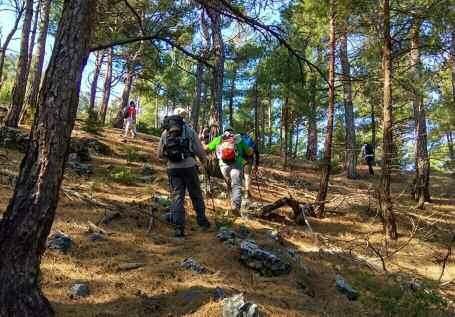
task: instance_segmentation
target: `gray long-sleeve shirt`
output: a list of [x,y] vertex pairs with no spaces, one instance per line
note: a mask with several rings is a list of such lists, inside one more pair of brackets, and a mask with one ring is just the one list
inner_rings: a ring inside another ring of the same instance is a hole
[[[166,157],[164,151],[165,142],[167,134],[165,130],[161,136],[159,144],[158,153],[159,158],[167,161],[167,165],[168,169],[188,168],[196,165],[196,161],[194,157],[191,156],[179,162],[170,162]],[[194,154],[196,156],[203,162],[207,161],[207,156],[201,143],[195,131],[189,126],[185,125],[186,131],[183,131],[190,140],[190,148]]]

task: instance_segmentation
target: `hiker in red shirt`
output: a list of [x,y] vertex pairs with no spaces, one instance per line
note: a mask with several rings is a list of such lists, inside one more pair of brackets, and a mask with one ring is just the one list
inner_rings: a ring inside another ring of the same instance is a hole
[[124,137],[126,138],[130,132],[131,132],[133,139],[136,135],[136,113],[137,115],[136,107],[134,101],[130,101],[129,107],[125,109],[124,117],[125,119],[125,128]]

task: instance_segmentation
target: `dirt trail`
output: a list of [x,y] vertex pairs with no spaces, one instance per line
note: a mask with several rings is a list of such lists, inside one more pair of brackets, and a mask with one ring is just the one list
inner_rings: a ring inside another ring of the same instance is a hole
[[[293,249],[300,255],[302,261],[293,264],[293,269],[289,275],[271,278],[263,277],[239,263],[237,252],[217,240],[215,226],[208,232],[201,232],[195,223],[194,214],[188,203],[188,237],[183,240],[173,238],[173,229],[158,222],[150,234],[146,234],[147,218],[140,206],[156,193],[167,194],[167,179],[164,166],[156,159],[157,138],[140,134],[138,138],[124,143],[120,137],[120,131],[105,129],[98,138],[113,150],[112,156],[96,156],[91,163],[95,168],[95,174],[89,177],[79,177],[70,173],[65,174],[64,187],[71,192],[62,192],[53,231],[60,230],[71,236],[76,243],[66,255],[48,251],[43,258],[42,270],[44,291],[55,307],[58,316],[220,316],[222,304],[212,299],[216,288],[222,288],[228,296],[242,292],[248,300],[257,304],[264,316],[360,316],[413,315],[408,306],[415,306],[423,301],[412,302],[412,291],[399,295],[395,285],[402,285],[413,278],[417,278],[430,288],[439,277],[442,265],[437,260],[444,256],[449,234],[455,232],[455,180],[449,176],[437,175],[432,178],[434,203],[428,205],[425,211],[413,210],[407,194],[399,195],[410,180],[410,175],[395,175],[393,187],[396,199],[395,204],[399,217],[400,241],[390,244],[390,251],[405,245],[400,252],[384,261],[391,274],[383,275],[382,264],[374,250],[379,250],[383,238],[381,221],[375,214],[372,187],[378,182],[378,178],[368,179],[366,169],[361,167],[361,180],[352,181],[339,174],[331,178],[327,219],[309,219],[314,233],[306,232],[303,227],[285,225],[256,219],[236,220],[232,227],[246,226],[259,244],[273,250]],[[277,158],[267,157],[267,167],[262,168],[262,196],[267,201],[272,201],[288,193],[303,201],[308,201],[315,196],[319,177],[317,170],[296,164],[290,171],[282,171],[273,165]],[[107,211],[71,195],[72,191],[121,210],[121,217],[102,227],[110,233],[106,240],[93,242],[87,239],[87,221],[96,223]],[[361,293],[359,301],[350,301],[335,289],[335,276],[339,272]],[[82,299],[71,299],[67,290],[76,281],[89,282],[91,295]],[[194,274],[179,266],[186,257],[193,257],[213,273],[207,274]],[[0,158],[2,169],[17,171],[21,154],[0,149],[0,153],[9,159]],[[141,183],[134,178],[143,168],[145,161],[153,167],[154,179],[152,183]],[[131,172],[132,180],[123,184],[110,177],[113,167]],[[0,185],[0,210],[5,210],[12,188],[3,180]],[[455,265],[453,256],[446,268],[443,281],[455,280]],[[118,271],[119,263],[143,262],[143,267],[129,271]],[[455,300],[455,287],[452,282],[443,288],[441,297]],[[428,312],[435,316],[454,316],[451,305]],[[217,213],[222,213],[228,205],[224,199],[215,199]],[[419,226],[413,239],[409,242],[410,219]],[[212,202],[207,200],[208,214],[212,224],[217,216],[212,209]],[[272,241],[269,233],[271,229],[279,230],[281,242]],[[75,131],[74,136],[87,136],[85,132]],[[254,199],[259,201],[259,195],[254,185]]]

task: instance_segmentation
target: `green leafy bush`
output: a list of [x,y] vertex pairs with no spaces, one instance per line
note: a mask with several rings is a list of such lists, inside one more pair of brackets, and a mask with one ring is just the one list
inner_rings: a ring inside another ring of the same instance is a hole
[[130,185],[134,184],[137,179],[137,175],[128,168],[123,166],[121,167],[114,167],[110,173],[108,174],[110,180],[118,183],[126,185]]

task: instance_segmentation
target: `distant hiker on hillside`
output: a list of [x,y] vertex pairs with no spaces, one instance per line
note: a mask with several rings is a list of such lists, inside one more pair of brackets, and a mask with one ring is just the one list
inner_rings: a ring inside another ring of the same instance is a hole
[[136,121],[137,113],[136,106],[134,102],[135,101],[130,101],[129,105],[124,111],[125,126],[124,129],[124,136],[126,139],[131,132],[133,138],[137,137],[136,136]]
[[253,155],[253,151],[249,146],[245,144],[240,135],[235,135],[233,128],[226,128],[223,134],[213,139],[206,147],[207,150],[212,152],[215,151],[218,159],[221,171],[231,191],[231,211],[239,217],[241,208],[242,197],[241,193],[242,189],[242,177],[243,169],[246,163],[246,158]]
[[185,234],[185,210],[184,205],[185,195],[187,190],[192,201],[193,207],[196,213],[198,225],[204,229],[208,229],[210,224],[205,214],[205,206],[197,170],[197,165],[195,159],[196,155],[203,164],[206,160],[206,154],[202,145],[195,131],[188,125],[184,121],[186,110],[182,108],[175,109],[174,115],[166,117],[163,123],[163,130],[159,145],[158,154],[161,159],[167,160],[167,166],[172,200],[171,209],[170,220],[176,227],[175,237],[183,237]]
[[365,160],[369,168],[369,173],[370,175],[374,175],[373,165],[374,159],[374,150],[372,145],[368,143],[364,143],[364,144],[362,147],[361,151],[363,159]]
[[251,196],[250,185],[251,187],[251,180],[252,174],[257,172],[259,165],[259,160],[260,156],[257,144],[254,141],[249,134],[243,132],[239,135],[241,135],[243,142],[248,146],[254,151],[254,155],[252,155],[246,158],[246,164],[244,168],[245,188],[245,198],[249,199]]

